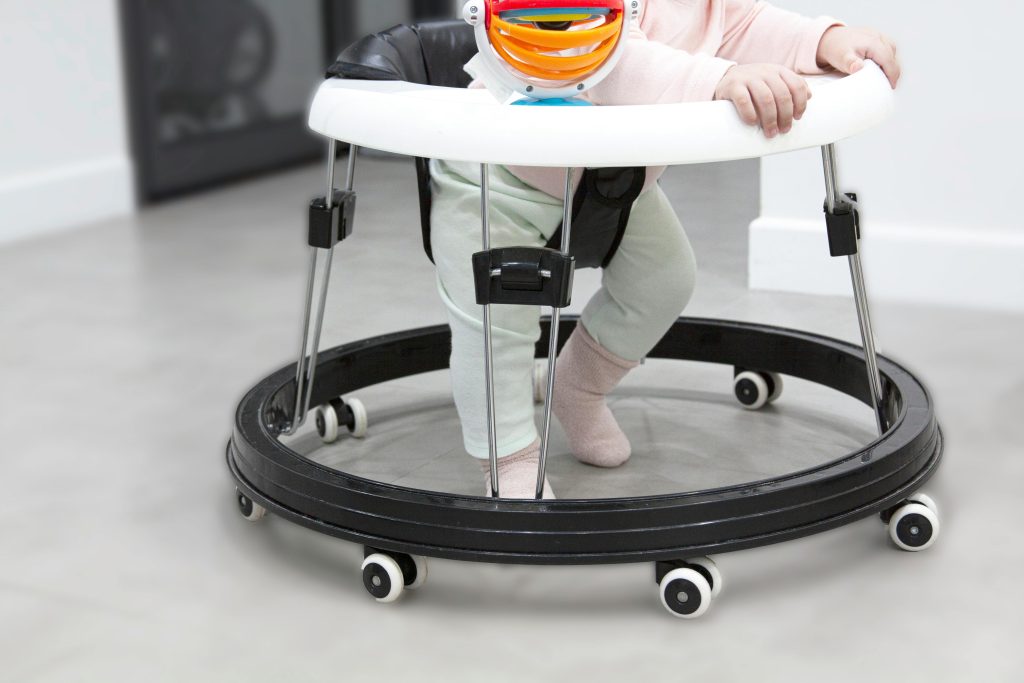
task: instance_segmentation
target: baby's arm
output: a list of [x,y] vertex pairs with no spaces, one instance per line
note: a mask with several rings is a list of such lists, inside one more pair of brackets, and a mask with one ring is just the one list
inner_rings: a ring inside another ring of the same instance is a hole
[[713,99],[716,87],[735,62],[706,54],[690,53],[650,39],[635,23],[630,32],[629,41],[616,68],[600,83],[588,92],[588,97],[594,104],[609,105],[653,104],[706,101]]
[[772,64],[779,65],[799,74],[819,74],[825,71],[818,63],[817,52],[822,36],[833,27],[840,26],[841,22],[826,16],[811,18],[789,11],[778,8],[759,0],[724,0],[724,33],[718,56],[743,64]]
[[759,123],[768,138],[790,131],[794,120],[802,118],[811,94],[805,80],[795,73],[822,73],[830,68],[851,74],[863,67],[864,58],[872,58],[882,67],[895,89],[900,73],[894,45],[876,31],[848,28],[828,17],[812,19],[753,0],[726,0],[726,33],[718,55],[740,63],[728,71],[715,91],[715,99],[731,99],[745,123],[753,125]]

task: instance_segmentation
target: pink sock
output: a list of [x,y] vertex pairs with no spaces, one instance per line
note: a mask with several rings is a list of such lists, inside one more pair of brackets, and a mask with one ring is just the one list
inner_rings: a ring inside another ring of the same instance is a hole
[[[538,438],[533,444],[510,455],[498,459],[499,497],[505,499],[535,499],[538,474],[541,442]],[[490,471],[490,460],[480,460],[480,465],[485,474],[486,494],[489,498],[491,492]],[[545,477],[543,499],[556,499]]]
[[558,358],[554,395],[552,405],[553,411],[567,435],[572,452],[581,462],[600,467],[618,467],[627,461],[631,453],[631,446],[608,407],[605,398],[632,368],[638,367],[639,363],[622,359],[601,346],[584,328],[582,324],[578,324]]

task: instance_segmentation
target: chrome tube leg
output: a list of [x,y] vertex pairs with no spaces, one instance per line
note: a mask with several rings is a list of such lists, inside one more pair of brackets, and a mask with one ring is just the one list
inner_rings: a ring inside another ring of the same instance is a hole
[[[315,323],[313,330],[311,352],[309,345],[315,283],[319,260],[319,249],[311,247],[310,267],[307,282],[305,306],[303,319],[300,351],[296,374],[296,395],[292,422],[287,434],[294,434],[303,423],[308,415],[316,373],[320,344],[335,248],[328,249],[324,262],[324,273],[322,277]],[[333,209],[337,144],[336,140],[329,140],[328,151],[327,191],[325,200],[327,210]],[[354,188],[355,166],[358,149],[354,144],[350,149],[347,170],[346,189],[350,191]]]
[[[306,391],[303,403],[302,417],[304,421],[308,414],[316,375],[320,344],[333,261],[334,253],[334,247],[327,250],[320,292],[307,375]],[[328,204],[328,210],[332,207]]]
[[310,259],[303,320],[301,334],[301,344],[297,362],[295,403],[291,423],[287,432],[288,436],[294,434],[304,420],[305,416],[300,414],[302,408],[306,375],[306,351],[308,346],[309,326],[311,315],[314,288],[318,262],[317,248],[310,248]]
[[[552,412],[552,402],[556,373],[558,343],[561,313],[561,308],[552,308],[552,314],[549,337],[547,384],[544,407],[544,419],[535,498],[539,500],[543,498],[543,494],[546,475],[546,465],[549,447]],[[571,242],[573,193],[572,192],[573,168],[566,168],[562,239],[560,247],[562,254],[568,256]]]
[[[494,385],[491,306],[486,304],[483,308],[483,319],[485,366],[486,407],[489,451],[491,497],[499,498],[498,464],[497,445],[495,395]],[[490,183],[489,165],[481,163],[481,219],[483,251],[490,251],[489,191]]]
[[[884,397],[880,372],[878,367],[877,350],[863,272],[862,261],[859,253],[854,253],[848,257],[859,324],[864,349],[873,410],[880,435],[886,433],[888,426],[884,411]],[[831,144],[822,148],[826,187],[826,204],[830,212],[835,210],[839,197],[839,185],[837,156],[835,146]]]

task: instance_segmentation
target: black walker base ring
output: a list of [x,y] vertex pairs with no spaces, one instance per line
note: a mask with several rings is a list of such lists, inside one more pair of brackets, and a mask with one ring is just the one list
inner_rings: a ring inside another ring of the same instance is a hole
[[[284,446],[277,436],[287,430],[295,401],[295,364],[264,379],[245,396],[237,410],[233,435],[227,447],[227,463],[240,491],[268,510],[295,523],[346,540],[390,552],[478,562],[576,565],[667,561],[752,548],[819,533],[889,510],[922,486],[939,467],[943,439],[927,391],[915,377],[893,361],[879,357],[889,429],[883,436],[861,449],[826,465],[764,481],[712,490],[623,499],[524,501],[462,496],[397,487],[349,475],[313,462]],[[648,357],[717,363],[792,376],[825,385],[871,405],[863,349],[813,334],[754,324],[681,318]],[[392,334],[349,344],[321,353],[311,402],[316,405],[370,385],[448,367],[451,335],[446,325]],[[579,319],[568,315],[560,327],[560,347]],[[549,322],[545,320],[537,357],[547,354]]]

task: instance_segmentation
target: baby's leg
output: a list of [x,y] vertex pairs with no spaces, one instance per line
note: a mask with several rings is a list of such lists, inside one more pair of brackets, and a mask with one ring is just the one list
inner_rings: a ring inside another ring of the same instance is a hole
[[602,277],[602,286],[585,308],[581,322],[560,355],[553,408],[568,437],[574,455],[583,462],[601,467],[615,467],[624,463],[631,454],[630,444],[606,405],[605,397],[666,333],[690,299],[694,287],[696,264],[689,242],[670,204],[658,186],[640,196],[635,204],[619,250]]
[[[482,307],[476,303],[471,255],[482,250],[479,173],[478,165],[437,163],[431,168],[435,184],[432,218],[432,245],[437,271],[437,287],[448,312],[452,335],[451,375],[455,402],[460,417],[465,447],[468,453],[488,466],[489,444],[486,416]],[[533,497],[539,452],[538,432],[535,424],[532,383],[536,341],[540,334],[540,307],[495,305],[491,308],[497,438],[501,497]],[[491,248],[514,246],[543,246],[561,221],[561,202],[520,182],[499,165],[491,169]]]
[[618,253],[603,273],[602,287],[591,299],[583,312],[582,321],[586,329],[597,342],[614,354],[629,361],[641,361],[662,338],[689,302],[694,291],[696,274],[696,258],[683,228],[663,191],[657,186],[642,195],[635,204]]

